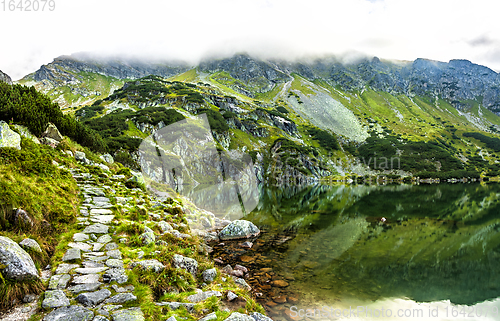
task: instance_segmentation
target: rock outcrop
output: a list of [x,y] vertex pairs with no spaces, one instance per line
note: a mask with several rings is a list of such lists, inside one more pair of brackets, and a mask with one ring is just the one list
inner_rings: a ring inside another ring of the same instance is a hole
[[0,70],[0,82],[4,82],[10,85],[12,85],[12,79],[8,75],[4,73]]
[[5,122],[4,121],[0,121],[0,148],[3,147],[12,147],[20,150],[21,148],[21,138],[19,134],[10,129],[9,125]]

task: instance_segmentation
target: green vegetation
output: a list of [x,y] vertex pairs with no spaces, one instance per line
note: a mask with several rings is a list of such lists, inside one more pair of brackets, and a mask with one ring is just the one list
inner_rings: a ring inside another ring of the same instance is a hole
[[[11,148],[0,148],[0,230],[2,235],[8,237],[17,242],[27,237],[34,239],[41,245],[43,252],[32,256],[36,266],[40,269],[48,264],[58,242],[58,236],[68,228],[68,224],[74,222],[79,201],[76,183],[69,172],[58,168],[52,164],[52,160],[70,167],[76,166],[73,159],[48,146],[35,144],[31,140],[23,138],[21,144],[22,150]],[[3,296],[0,302],[0,308],[11,305],[14,299],[20,300],[26,293],[39,293],[42,288],[41,284],[37,282],[30,282],[14,283],[7,280],[0,280],[0,292]],[[26,211],[33,222],[33,227],[29,224],[17,225],[13,224],[13,211],[16,207]],[[62,147],[67,144],[62,143]]]
[[162,107],[148,107],[135,112],[131,110],[123,110],[115,111],[99,118],[88,119],[87,117],[83,118],[83,123],[92,129],[99,132],[103,136],[109,151],[116,151],[122,148],[133,151],[137,149],[143,139],[127,136],[126,132],[129,128],[128,120],[132,120],[136,124],[147,124],[155,126],[162,122],[167,126],[178,121],[185,119],[185,117],[177,111],[173,109],[166,109]]
[[207,116],[208,121],[212,131],[214,131],[218,133],[222,133],[229,130],[229,128],[226,122],[224,117],[218,112],[210,109],[199,109],[197,114],[201,114],[205,113]]
[[20,85],[9,85],[0,81],[0,120],[8,121],[12,121],[25,126],[36,136],[40,136],[46,128],[49,122],[53,123],[59,130],[62,134],[71,138],[80,144],[98,152],[104,152],[107,148],[105,143],[99,134],[85,126],[68,115],[64,115],[57,104],[53,103],[48,97],[36,91],[34,87],[27,87]]
[[318,141],[318,142],[322,148],[323,147],[326,151],[330,151],[339,150],[340,148],[336,137],[330,133],[326,131],[316,128],[308,128],[307,131],[312,137],[314,140]]
[[[446,172],[464,169],[462,163],[444,146],[438,142],[431,141],[427,142],[420,141],[416,142],[410,141],[400,141],[397,137],[391,136],[385,138],[381,138],[372,136],[366,140],[364,144],[357,148],[356,155],[360,158],[372,169],[399,169],[410,172],[439,171]],[[393,159],[397,159],[398,163],[397,167],[393,168],[394,164]],[[378,158],[378,165],[375,163]]]
[[462,134],[465,137],[471,137],[476,139],[486,144],[486,147],[491,149],[496,152],[500,152],[500,139],[495,137],[490,137],[480,133],[474,132],[466,132]]

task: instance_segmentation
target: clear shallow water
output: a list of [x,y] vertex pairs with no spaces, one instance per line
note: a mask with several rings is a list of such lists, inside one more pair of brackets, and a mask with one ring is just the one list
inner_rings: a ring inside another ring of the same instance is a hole
[[[377,309],[392,307],[393,314],[400,308],[423,308],[424,315],[406,318],[410,320],[500,320],[500,251],[500,185],[494,184],[441,184],[435,185],[351,186],[314,186],[283,189],[263,188],[258,207],[246,217],[266,231],[260,238],[261,242],[251,253],[265,259],[258,261],[253,268],[270,267],[275,274],[272,279],[285,279],[290,285],[285,288],[273,288],[265,293],[268,300],[281,296],[287,296],[287,302],[272,307],[275,312],[290,316],[290,307],[309,309],[326,306],[332,309],[362,306]],[[382,316],[357,315],[339,316],[332,313],[313,316],[320,319],[381,320]],[[467,313],[453,315],[450,308],[464,306]],[[475,307],[488,307],[488,316],[476,311]],[[438,305],[441,313],[436,316],[428,315]],[[388,319],[406,319],[392,314]],[[449,307],[447,317],[445,307]]]

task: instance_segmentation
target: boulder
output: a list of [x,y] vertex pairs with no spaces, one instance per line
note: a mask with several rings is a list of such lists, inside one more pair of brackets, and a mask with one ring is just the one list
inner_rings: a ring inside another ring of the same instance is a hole
[[42,132],[42,137],[49,138],[54,140],[58,142],[58,143],[62,141],[63,137],[55,125],[51,123],[48,123],[47,127],[43,133]]
[[194,303],[202,302],[203,301],[213,296],[220,297],[222,296],[222,293],[218,291],[216,291],[210,290],[212,291],[207,291],[191,295],[186,298],[189,302]]
[[155,242],[155,236],[153,232],[146,232],[142,234],[141,233],[140,237],[142,241],[143,245],[148,245]]
[[79,294],[76,298],[76,302],[77,301],[82,304],[89,307],[95,306],[111,296],[111,292],[107,289],[103,289],[98,291],[92,292],[83,293]]
[[51,138],[47,137],[43,137],[39,140],[41,144],[49,146],[53,148],[58,147],[56,146],[60,143],[59,142]]
[[80,162],[81,162],[86,165],[90,165],[91,164],[90,160],[87,159],[85,153],[80,151],[76,151],[75,154],[75,159]]
[[261,232],[252,222],[244,220],[235,220],[225,227],[219,232],[219,238],[222,240],[226,240],[246,238],[257,236]]
[[198,267],[198,263],[195,259],[185,257],[177,254],[175,254],[173,258],[173,263],[175,268],[181,268],[189,272],[195,276],[196,276],[197,271]]
[[145,260],[137,262],[131,263],[131,267],[133,268],[137,266],[138,266],[143,270],[150,271],[158,273],[162,271],[165,267],[162,263],[155,259],[151,259],[149,260]]
[[25,210],[21,209],[17,208],[19,209],[14,209],[13,214],[13,224],[17,227],[33,227],[34,223],[33,221]]
[[226,321],[256,321],[251,316],[237,312],[233,312],[229,317],[224,320]]
[[42,308],[56,308],[70,305],[69,299],[66,297],[65,293],[61,290],[49,290],[45,292],[45,296],[44,299],[42,303]]
[[256,312],[253,312],[249,315],[256,321],[273,321],[272,319],[260,313]]
[[14,127],[19,133],[22,136],[33,141],[36,144],[40,144],[40,142],[38,138],[31,133],[27,127],[21,125],[15,124]]
[[101,159],[109,164],[113,164],[114,162],[114,161],[113,157],[109,154],[103,154],[105,155],[101,155],[100,158]]
[[6,122],[2,121],[0,121],[0,148],[5,147],[11,147],[15,148],[19,150],[21,149],[21,136],[15,132],[11,130],[9,126]]
[[9,238],[0,236],[0,271],[5,278],[12,279],[18,281],[22,280],[35,279],[39,279],[39,274],[33,261],[29,254],[16,243]]
[[203,270],[202,276],[204,281],[207,282],[213,282],[217,274],[217,272],[215,268],[211,268],[213,269],[208,269],[204,271]]

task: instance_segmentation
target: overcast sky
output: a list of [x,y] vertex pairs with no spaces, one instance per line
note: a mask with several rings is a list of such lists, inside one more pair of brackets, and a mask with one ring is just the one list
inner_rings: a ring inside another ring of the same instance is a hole
[[114,0],[55,0],[55,11],[24,12],[4,10],[0,2],[0,26],[1,30],[0,69],[16,80],[50,62],[57,56],[86,51],[110,54],[125,54],[195,61],[208,54],[230,54],[243,51],[267,56],[291,58],[303,55],[357,52],[388,59],[413,60],[420,57],[444,61],[452,59],[467,59],[500,71],[500,29],[498,25],[500,1],[473,0],[310,0],[306,1],[282,0],[144,0],[140,1]]

